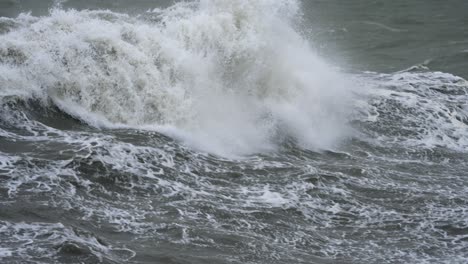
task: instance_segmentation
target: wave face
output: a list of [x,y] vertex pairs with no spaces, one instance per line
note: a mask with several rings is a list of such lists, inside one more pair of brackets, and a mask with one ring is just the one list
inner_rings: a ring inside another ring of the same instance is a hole
[[189,145],[220,154],[243,154],[274,149],[278,140],[289,138],[311,148],[331,148],[345,133],[345,116],[349,87],[341,76],[314,54],[295,26],[300,18],[299,2],[290,0],[234,0],[180,2],[166,9],[155,9],[137,17],[105,11],[81,11],[53,9],[48,17],[34,17],[23,14],[14,20],[15,28],[1,37],[0,92],[5,95],[15,95],[24,98],[35,98],[58,107],[65,112],[91,125],[101,127],[126,127],[154,129],[182,139]]

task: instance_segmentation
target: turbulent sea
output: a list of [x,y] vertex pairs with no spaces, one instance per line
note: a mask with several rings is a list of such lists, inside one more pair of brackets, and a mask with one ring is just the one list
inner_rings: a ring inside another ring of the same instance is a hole
[[68,0],[60,1],[0,0],[0,263],[461,263],[468,263],[468,69],[468,2],[464,0],[395,0],[206,0],[184,1],[141,0],[129,1]]

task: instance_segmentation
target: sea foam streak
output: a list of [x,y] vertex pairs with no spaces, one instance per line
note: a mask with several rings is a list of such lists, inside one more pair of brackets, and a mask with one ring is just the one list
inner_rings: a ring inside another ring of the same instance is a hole
[[25,99],[34,98],[55,106],[93,126],[142,128],[153,129],[181,138],[188,144],[217,154],[245,154],[274,149],[278,142],[290,137],[303,146],[311,148],[330,148],[345,134],[345,123],[349,94],[349,85],[310,49],[308,41],[295,29],[295,22],[300,17],[298,0],[201,0],[199,1],[178,3],[166,9],[156,9],[137,17],[106,11],[84,11],[53,9],[47,17],[36,17],[26,14],[20,15],[8,32],[0,36],[0,95],[15,95]]

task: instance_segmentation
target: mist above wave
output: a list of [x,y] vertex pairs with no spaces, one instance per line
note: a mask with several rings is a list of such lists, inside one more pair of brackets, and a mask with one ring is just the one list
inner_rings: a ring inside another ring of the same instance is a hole
[[0,37],[0,96],[12,95],[42,100],[43,104],[54,104],[67,113],[91,125],[101,127],[124,127],[154,129],[179,138],[191,146],[219,154],[245,154],[274,149],[283,139],[291,139],[308,148],[330,148],[346,134],[346,115],[349,97],[349,85],[344,79],[312,51],[307,40],[298,31],[295,24],[300,17],[300,4],[293,0],[201,0],[189,3],[177,3],[166,9],[157,9],[136,17],[109,11],[84,11],[53,9],[48,16],[38,17],[22,14],[11,23],[15,25]]

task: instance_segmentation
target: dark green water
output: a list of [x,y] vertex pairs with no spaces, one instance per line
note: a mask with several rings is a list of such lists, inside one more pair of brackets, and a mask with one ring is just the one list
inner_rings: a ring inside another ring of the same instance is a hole
[[181,3],[170,1],[30,1],[0,0],[0,263],[466,263],[468,259],[468,81],[468,1],[379,1],[209,0]]

